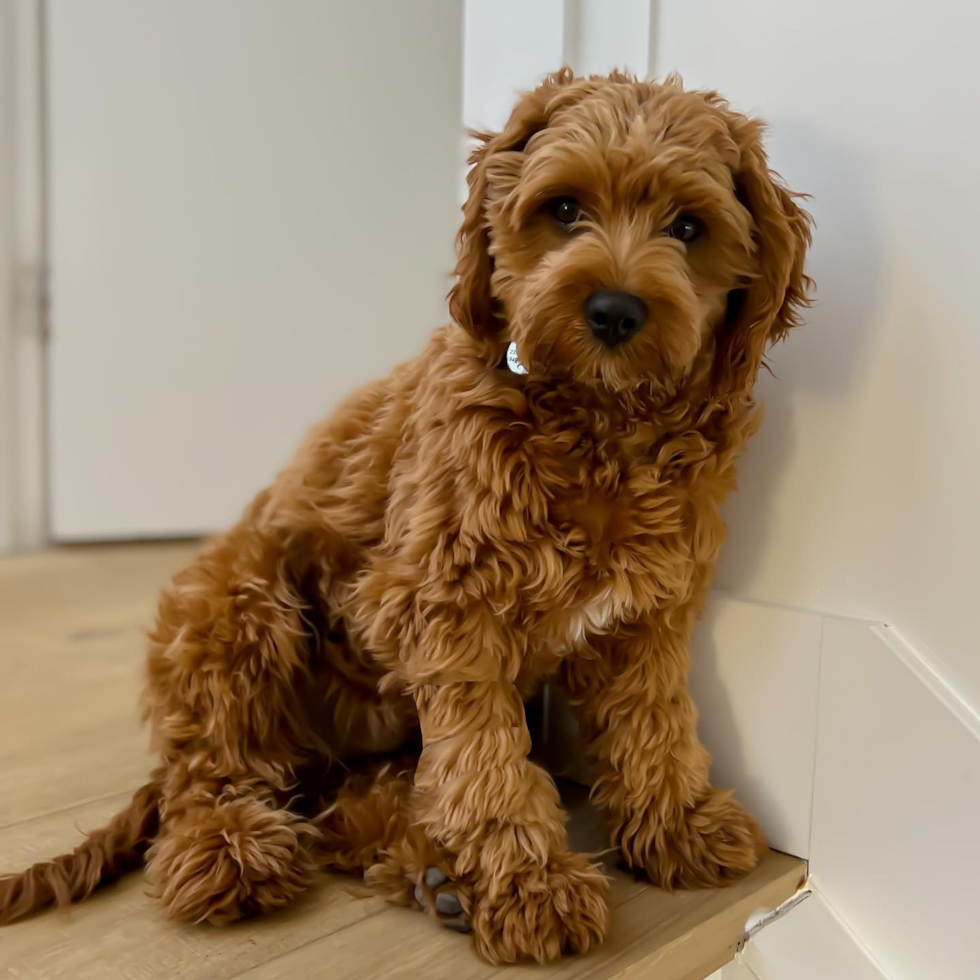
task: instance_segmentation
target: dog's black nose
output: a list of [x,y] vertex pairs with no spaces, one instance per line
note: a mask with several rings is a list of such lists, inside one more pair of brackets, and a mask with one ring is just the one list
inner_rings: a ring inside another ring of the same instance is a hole
[[594,335],[608,347],[614,347],[628,340],[641,329],[647,317],[647,307],[641,298],[625,292],[610,290],[599,290],[589,296],[584,305],[585,318]]

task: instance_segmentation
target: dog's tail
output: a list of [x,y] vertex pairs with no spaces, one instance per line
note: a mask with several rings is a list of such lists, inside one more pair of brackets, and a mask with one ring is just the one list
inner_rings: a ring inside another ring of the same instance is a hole
[[0,925],[15,921],[51,904],[62,906],[85,898],[102,884],[113,880],[141,864],[143,855],[156,833],[159,822],[160,784],[155,781],[139,788],[128,806],[114,817],[107,826],[91,833],[86,841],[69,854],[36,864],[25,872],[0,877]]

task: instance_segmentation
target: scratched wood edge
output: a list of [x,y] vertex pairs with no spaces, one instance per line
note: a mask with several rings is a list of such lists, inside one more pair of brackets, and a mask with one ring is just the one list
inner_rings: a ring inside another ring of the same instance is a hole
[[603,980],[638,980],[655,977],[659,980],[702,980],[733,960],[745,932],[746,922],[753,913],[776,908],[795,894],[805,881],[807,872],[806,862],[778,853],[782,867],[778,875],[765,881],[756,888],[738,895],[737,900],[727,904],[718,903],[711,913],[688,932],[664,942],[657,940],[638,958],[617,972],[603,976]]

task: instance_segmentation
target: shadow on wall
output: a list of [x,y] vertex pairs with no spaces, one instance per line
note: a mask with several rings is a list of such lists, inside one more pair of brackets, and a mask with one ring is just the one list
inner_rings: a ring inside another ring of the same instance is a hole
[[[711,783],[720,788],[734,790],[737,798],[765,825],[767,816],[779,812],[778,788],[772,786],[769,771],[755,773],[746,753],[741,733],[745,723],[744,713],[740,714],[733,708],[733,693],[724,677],[717,644],[716,609],[710,605],[697,627],[692,652],[691,692],[697,706],[699,715],[698,733],[700,739],[712,756]],[[773,846],[790,850],[777,832]],[[773,837],[773,826],[764,826],[768,837]]]
[[[805,313],[805,323],[769,354],[772,375],[762,370],[755,395],[765,407],[765,423],[739,465],[738,491],[725,506],[724,516],[729,529],[729,541],[723,551],[718,574],[718,586],[735,593],[751,593],[751,584],[768,545],[772,502],[780,497],[782,474],[797,448],[793,419],[794,405],[803,400],[828,402],[849,390],[873,347],[869,331],[880,277],[881,247],[873,217],[875,175],[868,162],[836,145],[825,134],[789,120],[774,120],[769,140],[770,156],[777,170],[792,175],[791,189],[806,192],[812,200],[802,202],[815,218],[814,239],[806,270],[815,281],[814,306]],[[823,452],[834,453],[830,432]]]

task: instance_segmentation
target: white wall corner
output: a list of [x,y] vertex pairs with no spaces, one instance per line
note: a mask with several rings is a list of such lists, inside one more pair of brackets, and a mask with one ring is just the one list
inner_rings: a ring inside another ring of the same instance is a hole
[[713,757],[712,778],[716,785],[734,789],[738,798],[758,817],[773,848],[806,859],[809,855],[814,765],[816,747],[819,673],[822,619],[819,614],[740,599],[714,591],[692,638],[691,690],[699,711],[699,735]]
[[615,4],[607,0],[564,0],[563,37],[563,60],[572,67],[577,74],[604,74],[615,68],[631,71],[641,78],[647,77],[651,69],[652,22],[656,14],[656,3],[651,0],[616,0]]
[[581,9],[583,0],[564,0],[563,5],[562,38],[562,59],[564,64],[571,66],[576,70],[576,65],[579,59],[581,20]]
[[522,0],[464,0],[463,116],[466,124],[475,128],[499,129],[505,121],[519,92],[535,86],[544,75],[568,64],[578,74],[605,73],[614,68],[626,68],[641,77],[649,75],[655,34],[656,0],[536,0],[532,5]]
[[465,125],[477,129],[499,130],[503,127],[520,92],[535,87],[547,73],[559,70],[564,60],[563,42],[565,11],[564,0],[539,0],[531,5],[524,0],[465,0],[463,20],[463,117]]
[[661,70],[658,60],[658,50],[660,15],[660,0],[649,0],[649,12],[648,29],[646,42],[648,47],[647,70],[647,78],[651,79],[660,78]]

